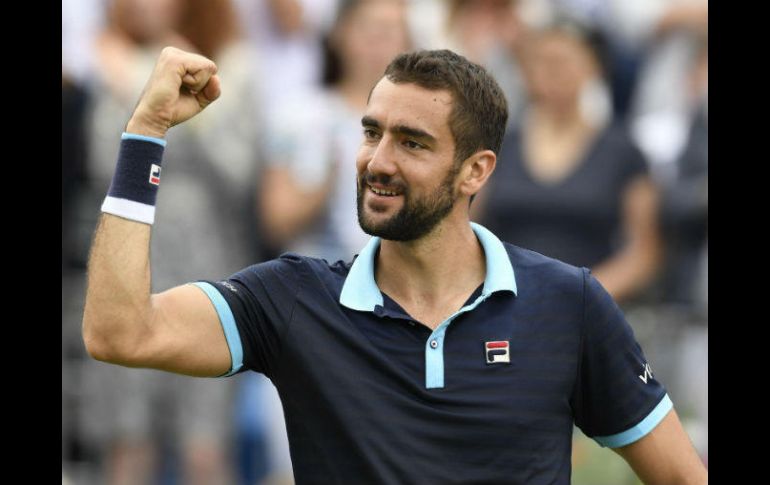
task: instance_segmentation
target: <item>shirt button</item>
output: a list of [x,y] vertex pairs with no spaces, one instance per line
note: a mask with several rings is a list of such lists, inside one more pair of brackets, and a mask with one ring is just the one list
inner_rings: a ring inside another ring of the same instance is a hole
[[431,348],[436,349],[438,346],[438,342],[435,340],[431,340],[430,345]]

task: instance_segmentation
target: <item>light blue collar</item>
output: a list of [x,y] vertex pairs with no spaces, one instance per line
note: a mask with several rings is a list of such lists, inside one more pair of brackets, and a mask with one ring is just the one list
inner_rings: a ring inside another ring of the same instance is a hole
[[[343,286],[340,297],[340,303],[350,309],[362,311],[373,311],[377,305],[383,306],[382,295],[375,281],[374,272],[375,257],[381,241],[380,237],[372,237],[353,263]],[[479,240],[485,252],[486,266],[487,273],[483,285],[482,295],[487,296],[497,291],[510,291],[517,295],[517,288],[513,269],[508,255],[502,243],[494,234],[484,227],[476,223],[471,222],[471,227]]]

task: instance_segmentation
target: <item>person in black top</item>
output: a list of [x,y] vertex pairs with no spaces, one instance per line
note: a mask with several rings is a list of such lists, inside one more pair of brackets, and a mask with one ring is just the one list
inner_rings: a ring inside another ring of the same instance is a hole
[[520,127],[514,129],[505,137],[498,162],[497,172],[488,186],[479,220],[502,239],[574,265],[591,268],[594,275],[617,301],[626,301],[645,289],[656,274],[661,256],[659,231],[656,223],[657,191],[642,153],[633,143],[623,127],[612,122],[609,107],[601,104],[601,55],[599,38],[573,21],[561,20],[533,34],[526,52],[524,65],[529,94],[529,104]]

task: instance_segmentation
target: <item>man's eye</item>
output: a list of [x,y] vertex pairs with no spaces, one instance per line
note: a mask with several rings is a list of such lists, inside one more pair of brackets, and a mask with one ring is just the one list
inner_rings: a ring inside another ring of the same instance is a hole
[[412,149],[416,149],[423,148],[423,145],[412,140],[407,140],[403,143],[409,148]]
[[375,130],[367,128],[363,130],[363,131],[365,138],[369,139],[373,139],[377,137],[379,135],[378,134]]

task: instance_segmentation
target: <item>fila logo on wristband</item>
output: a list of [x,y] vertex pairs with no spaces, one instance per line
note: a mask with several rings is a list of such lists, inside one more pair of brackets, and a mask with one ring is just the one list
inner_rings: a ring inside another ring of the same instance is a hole
[[161,166],[154,164],[152,164],[151,167],[149,179],[150,184],[159,185],[160,181]]
[[123,133],[112,183],[102,206],[102,211],[131,220],[152,225],[154,221],[155,205],[160,182],[162,157],[166,144],[166,140],[134,134]]
[[490,342],[485,342],[485,346],[486,364],[506,363],[510,365],[509,342],[507,341],[492,341]]

